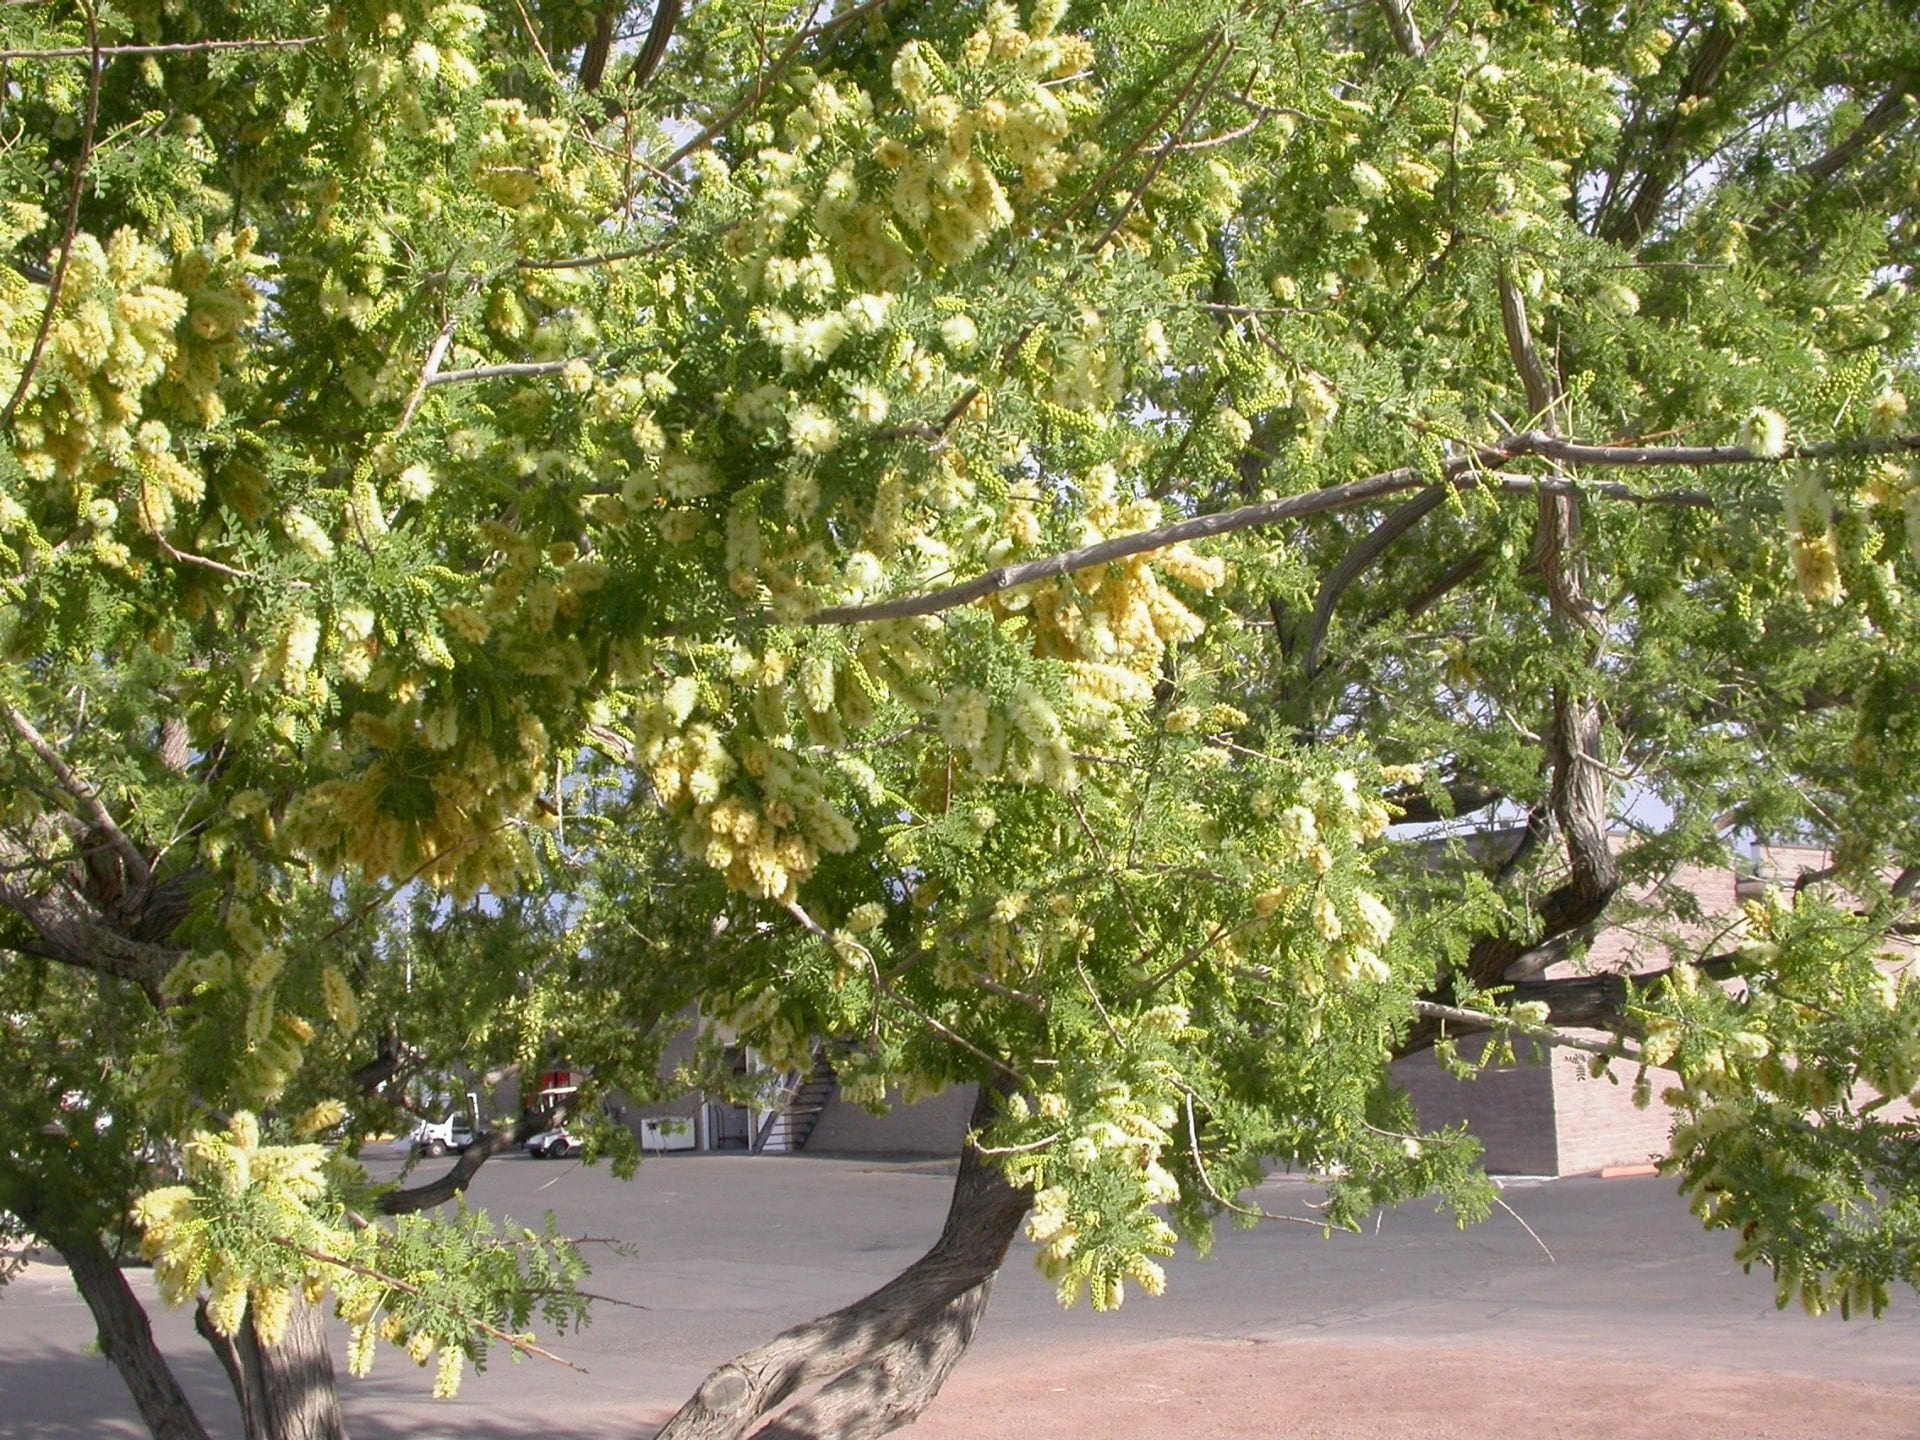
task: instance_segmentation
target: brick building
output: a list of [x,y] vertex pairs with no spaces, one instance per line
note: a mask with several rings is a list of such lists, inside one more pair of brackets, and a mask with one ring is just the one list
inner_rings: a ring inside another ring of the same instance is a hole
[[[1616,1063],[1613,1078],[1592,1076],[1587,1053],[1516,1044],[1517,1064],[1484,1068],[1468,1081],[1454,1078],[1428,1053],[1397,1061],[1393,1074],[1413,1100],[1423,1127],[1465,1122],[1484,1146],[1486,1169],[1496,1174],[1569,1175],[1646,1162],[1665,1151],[1671,1113],[1657,1101],[1643,1110],[1632,1104],[1633,1065]],[[1675,949],[1703,955],[1727,948],[1741,900],[1775,887],[1791,888],[1803,873],[1826,866],[1826,852],[1806,847],[1763,847],[1736,868],[1680,865],[1654,885],[1617,898],[1610,924],[1591,936],[1577,956],[1541,952],[1521,960],[1509,979],[1643,971],[1666,967]],[[809,1076],[788,1076],[790,1120],[773,1111],[732,1107],[695,1095],[628,1113],[629,1124],[658,1115],[685,1119],[697,1148],[787,1152],[952,1156],[963,1142],[974,1096],[967,1086],[874,1116],[836,1094],[828,1066]],[[694,1018],[670,1060],[690,1057]],[[1472,1037],[1459,1043],[1461,1056],[1475,1059],[1484,1040]],[[1655,1071],[1652,1092],[1658,1097],[1664,1072]],[[1573,1032],[1602,1040],[1599,1032]]]

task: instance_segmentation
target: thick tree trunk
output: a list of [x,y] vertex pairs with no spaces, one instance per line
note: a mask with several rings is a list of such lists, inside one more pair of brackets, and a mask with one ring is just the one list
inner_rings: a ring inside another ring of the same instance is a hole
[[756,1433],[753,1440],[870,1440],[912,1423],[933,1399],[968,1348],[989,1300],[993,1281],[991,1276],[956,1297],[919,1330],[887,1346],[839,1376],[807,1400],[786,1411]]
[[206,1432],[153,1338],[148,1318],[119,1264],[92,1230],[49,1238],[66,1260],[73,1280],[96,1320],[102,1351],[120,1374],[154,1440],[208,1440]]
[[[765,1440],[866,1440],[910,1423],[931,1400],[971,1340],[1011,1240],[1029,1206],[1030,1195],[1012,1185],[995,1165],[969,1146],[963,1154],[944,1230],[933,1247],[892,1281],[852,1305],[799,1326],[717,1368],[660,1433],[657,1440],[740,1440],[767,1414],[808,1386],[823,1384],[821,1391],[758,1433]],[[990,1117],[994,1091],[984,1086],[973,1117],[976,1128]]]
[[333,1367],[320,1311],[297,1295],[281,1341],[271,1346],[260,1343],[249,1317],[234,1336],[221,1335],[209,1322],[204,1302],[196,1313],[196,1328],[219,1358],[239,1402],[247,1440],[346,1440]]

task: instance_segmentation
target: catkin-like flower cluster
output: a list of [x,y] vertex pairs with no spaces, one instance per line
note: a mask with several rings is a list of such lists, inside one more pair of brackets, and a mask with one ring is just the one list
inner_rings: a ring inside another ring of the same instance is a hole
[[[42,498],[56,503],[48,522],[61,527],[77,518],[89,527],[94,558],[114,569],[132,558],[120,532],[167,535],[205,495],[204,476],[173,428],[216,424],[226,413],[219,386],[240,357],[239,332],[257,319],[262,299],[249,278],[256,268],[251,230],[226,233],[170,254],[129,227],[115,232],[105,244],[84,231],[73,239],[59,301],[30,385],[14,421],[15,454],[26,477],[47,487]],[[0,286],[0,379],[15,384],[46,298],[15,276]],[[12,206],[0,218],[0,234],[15,233],[32,218],[31,207]],[[0,523],[10,529],[33,510],[8,496]]]
[[[996,598],[988,603],[1003,615],[1024,608],[1032,617],[1037,655],[1069,664],[1078,701],[1091,715],[1147,700],[1168,647],[1197,638],[1204,623],[1162,580],[1172,580],[1203,594],[1224,584],[1226,569],[1218,559],[1198,554],[1185,543],[1078,572],[1068,579]],[[1082,544],[1155,527],[1162,519],[1158,501],[1121,497],[1112,467],[1100,466],[1088,476],[1089,503],[1080,520]]]
[[327,1250],[338,1237],[334,1226],[313,1209],[326,1196],[326,1149],[320,1145],[263,1146],[256,1117],[245,1111],[235,1114],[227,1132],[196,1131],[182,1149],[188,1183],[150,1191],[135,1202],[130,1215],[141,1232],[141,1255],[152,1263],[157,1288],[167,1304],[186,1304],[208,1287],[207,1320],[222,1335],[233,1335],[251,1310],[253,1327],[263,1344],[278,1343],[290,1315],[295,1291],[313,1283],[298,1249]]

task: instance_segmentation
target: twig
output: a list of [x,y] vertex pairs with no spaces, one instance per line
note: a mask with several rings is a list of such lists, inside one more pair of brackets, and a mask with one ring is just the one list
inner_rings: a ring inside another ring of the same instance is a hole
[[[310,1260],[370,1279],[406,1294],[418,1297],[424,1293],[420,1287],[349,1260],[306,1247],[281,1237],[276,1243]],[[488,1336],[508,1345],[518,1352],[546,1359],[582,1374],[590,1373],[586,1369],[523,1338],[509,1333],[485,1321],[456,1310],[460,1317]]]
[[0,50],[0,61],[27,61],[98,57],[104,60],[126,57],[229,51],[250,51],[303,48],[323,40],[323,35],[275,39],[215,40],[158,44]]
[[558,74],[528,10],[522,0],[514,0],[515,7],[521,19],[528,36],[541,60],[544,68],[557,89],[564,88],[565,83]]
[[150,527],[149,532],[158,547],[166,557],[176,563],[204,569],[238,580],[252,580],[257,578],[253,572],[231,566],[206,556],[179,550],[154,528]]
[[[1176,102],[1192,97],[1174,132],[1176,137],[1191,125],[1218,85],[1233,57],[1234,47],[1230,44],[1222,44],[1217,62],[1203,84],[1200,77],[1206,62],[1197,67],[1193,78]],[[1090,253],[1097,255],[1112,241],[1144,197],[1172,153],[1172,149],[1163,147],[1154,155],[1146,173],[1101,235],[1090,248]]]
[[1183,153],[1220,147],[1253,133],[1261,122],[1257,119],[1233,130],[1203,139],[1187,141],[1169,141],[1154,153]]
[[1532,1024],[1506,1015],[1477,1011],[1426,1000],[1414,1000],[1413,1013],[1425,1019],[1448,1021],[1476,1029],[1504,1029],[1557,1047],[1577,1050],[1609,1058],[1638,1060],[1639,1056],[1619,1042],[1608,1044],[1569,1035],[1550,1026]]
[[708,145],[755,105],[788,70],[802,47],[808,40],[829,35],[878,8],[891,0],[865,0],[817,27],[809,23],[799,27],[775,61],[757,76],[754,82],[728,110],[683,144],[658,165],[660,169],[671,171],[677,164]]
[[1190,948],[1181,958],[1172,962],[1126,997],[1129,1004],[1151,995],[1173,977],[1190,966],[1221,940],[1254,922],[1247,921],[1231,924],[1223,920],[1206,939]]
[[[1068,203],[1055,218],[1049,233],[1058,233],[1079,210],[1096,199],[1124,168],[1145,152],[1145,136],[1155,132],[1187,97],[1211,61],[1213,54],[1225,41],[1217,31],[1205,40],[1188,80],[1153,117],[1140,133],[1140,139],[1131,143]],[[1170,59],[1160,76],[1167,79],[1180,58],[1176,55]],[[1118,121],[1119,116],[1108,116],[1110,126]],[[1124,109],[1134,109],[1131,101]]]
[[662,243],[596,255],[582,255],[544,260],[521,259],[515,262],[515,269],[531,270],[589,268],[658,254],[667,247]]
[[1306,1225],[1325,1231],[1328,1227],[1327,1222],[1269,1212],[1262,1208],[1242,1206],[1222,1195],[1213,1184],[1204,1162],[1198,1142],[1192,1090],[1185,1090],[1184,1095],[1191,1154],[1201,1183],[1215,1201],[1233,1213],[1251,1218]]
[[1502,1198],[1496,1195],[1493,1202],[1511,1216],[1535,1242],[1546,1256],[1550,1263],[1557,1263],[1551,1250],[1529,1224]]
[[0,415],[0,430],[9,426],[24,396],[43,354],[67,272],[78,227],[78,211],[97,129],[103,68],[96,6],[92,0],[82,0],[86,15],[89,45],[85,53],[91,58],[83,123],[64,220],[60,255],[49,280],[48,295],[36,335],[14,391]]
[[[433,383],[452,341],[460,318],[458,307],[449,306],[448,314],[441,329],[430,347],[415,386],[408,398],[393,432],[395,439],[404,434],[424,398],[426,391]],[[472,293],[478,282],[469,281],[468,294]]]
[[1064,1132],[1056,1131],[1035,1141],[1019,1145],[998,1147],[990,1147],[982,1146],[969,1135],[968,1143],[979,1155],[992,1157],[1028,1153],[1042,1149],[1060,1140]]

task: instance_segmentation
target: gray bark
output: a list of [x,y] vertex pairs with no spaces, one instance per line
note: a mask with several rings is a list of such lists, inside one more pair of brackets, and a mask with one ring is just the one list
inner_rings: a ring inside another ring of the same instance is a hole
[[196,1327],[222,1364],[238,1400],[248,1440],[346,1440],[333,1368],[320,1311],[296,1294],[284,1336],[273,1346],[261,1344],[249,1316],[233,1336],[222,1335],[209,1324],[204,1301],[196,1313]]

